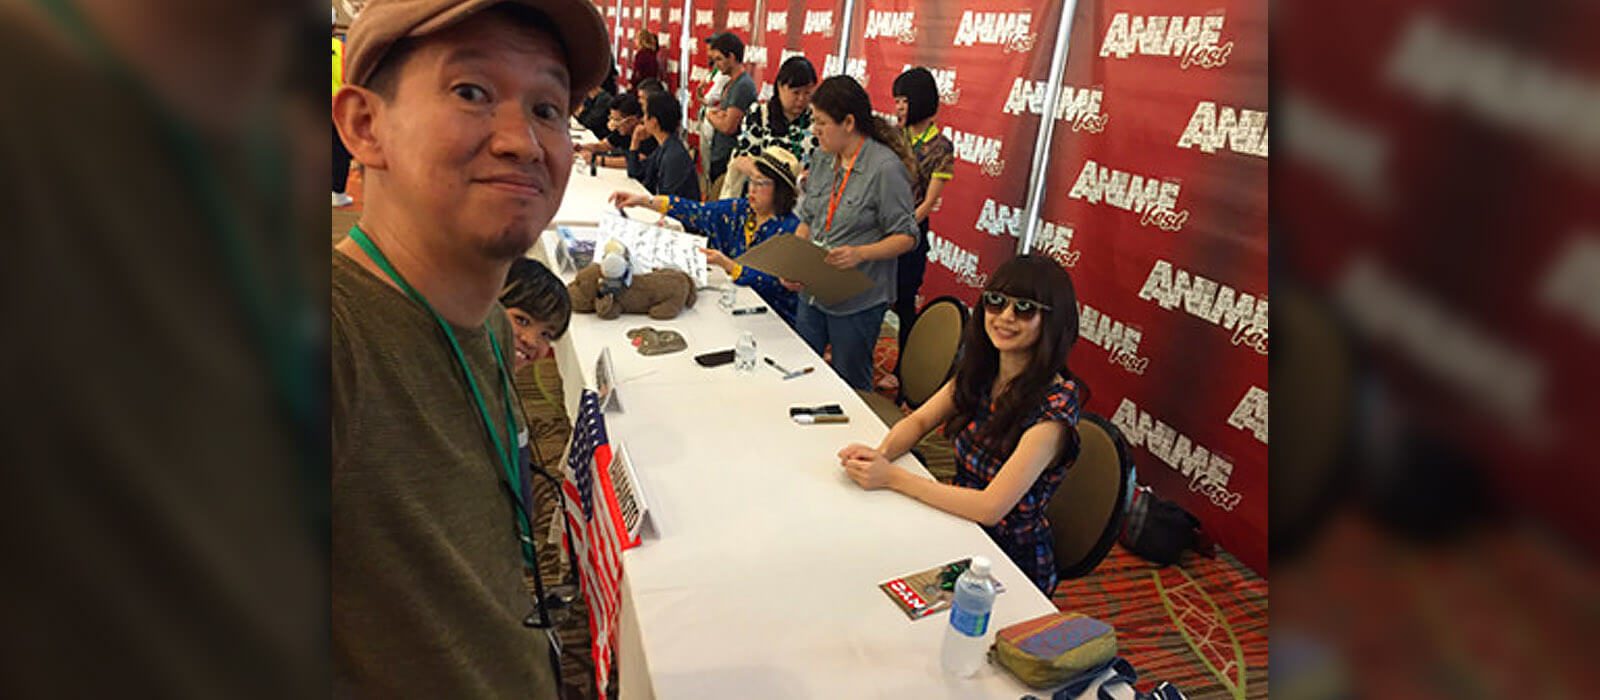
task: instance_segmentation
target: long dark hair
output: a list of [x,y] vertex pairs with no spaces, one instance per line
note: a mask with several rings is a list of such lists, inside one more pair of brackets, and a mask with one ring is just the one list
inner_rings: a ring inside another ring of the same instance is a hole
[[[975,438],[998,454],[1011,454],[1021,437],[1023,419],[1041,404],[1057,376],[1074,383],[1080,408],[1089,398],[1088,386],[1068,369],[1068,356],[1078,336],[1079,318],[1072,281],[1069,274],[1049,256],[1022,255],[1005,262],[995,272],[984,290],[1037,301],[1052,308],[1048,311],[1040,310],[1040,335],[1024,370],[1012,380]],[[1000,357],[985,329],[986,310],[981,301],[975,308],[964,332],[961,360],[954,377],[956,413],[942,428],[945,435],[952,438],[964,428],[984,405],[997,377]],[[1076,451],[1070,448],[1059,455],[1057,460]],[[1076,435],[1074,431],[1066,444],[1075,445]]]
[[782,63],[774,79],[774,90],[767,106],[768,128],[774,135],[787,133],[789,122],[782,106],[780,88],[786,86],[794,89],[817,83],[817,77],[813,64],[803,56],[792,56]]
[[846,116],[854,116],[854,130],[859,134],[876,140],[892,149],[900,158],[910,174],[914,177],[916,170],[915,160],[902,130],[892,126],[885,120],[873,114],[870,97],[854,78],[845,75],[836,75],[823,80],[813,96],[813,106],[825,112],[835,121],[842,122]]

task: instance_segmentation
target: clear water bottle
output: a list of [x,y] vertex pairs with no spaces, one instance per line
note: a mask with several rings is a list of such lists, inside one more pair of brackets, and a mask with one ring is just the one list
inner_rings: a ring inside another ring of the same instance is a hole
[[962,677],[971,677],[985,663],[988,645],[988,631],[991,613],[996,594],[995,582],[991,577],[991,563],[986,557],[974,556],[967,571],[962,574],[955,583],[949,619],[941,650],[941,667],[944,672]]
[[737,288],[731,283],[723,289],[719,301],[720,308],[727,312],[731,312],[736,304],[737,298]]
[[754,372],[758,361],[757,354],[757,345],[755,337],[752,332],[746,331],[741,336],[736,345],[735,352],[735,370],[742,373]]

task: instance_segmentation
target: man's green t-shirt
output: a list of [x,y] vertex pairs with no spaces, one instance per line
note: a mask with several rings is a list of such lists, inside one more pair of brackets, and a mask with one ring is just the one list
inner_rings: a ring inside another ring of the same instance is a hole
[[[509,493],[472,395],[436,322],[426,309],[340,252],[332,252],[332,638],[336,694],[348,689],[365,696],[450,697],[556,697],[545,632],[521,624],[534,605],[525,585]],[[487,332],[482,328],[452,327],[497,426],[505,426],[504,396]],[[511,328],[499,303],[488,316],[505,358],[511,358]]]

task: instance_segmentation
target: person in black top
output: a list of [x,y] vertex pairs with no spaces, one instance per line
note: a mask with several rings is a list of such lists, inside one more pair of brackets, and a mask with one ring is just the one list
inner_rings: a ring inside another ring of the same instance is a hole
[[[628,177],[640,181],[651,194],[676,196],[700,200],[700,189],[693,161],[678,133],[682,118],[682,106],[675,97],[665,92],[655,93],[648,93],[644,111],[643,129],[636,130],[626,158]],[[640,151],[641,144],[647,136],[654,138],[660,145],[646,158]]]
[[[623,93],[616,96],[612,102],[608,122],[608,131],[599,142],[578,146],[576,150],[580,158],[587,160],[593,159],[599,167],[627,168],[625,157],[632,144],[635,131],[642,130],[642,110],[639,101],[630,93]],[[639,145],[638,149],[643,157],[650,155],[659,143],[653,138],[647,137]]]
[[617,72],[614,65],[604,82],[590,91],[582,103],[575,119],[599,139],[604,139],[609,132],[607,120],[616,91],[616,83]]

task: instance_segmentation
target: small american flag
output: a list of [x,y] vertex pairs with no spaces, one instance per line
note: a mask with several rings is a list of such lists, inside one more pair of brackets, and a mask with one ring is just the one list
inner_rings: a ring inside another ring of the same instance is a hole
[[580,567],[580,583],[590,610],[589,622],[598,696],[606,699],[619,610],[622,547],[610,517],[604,510],[606,495],[596,494],[597,474],[609,468],[612,454],[597,393],[586,389],[582,393],[567,461],[566,481],[563,485],[565,511],[574,550]]

